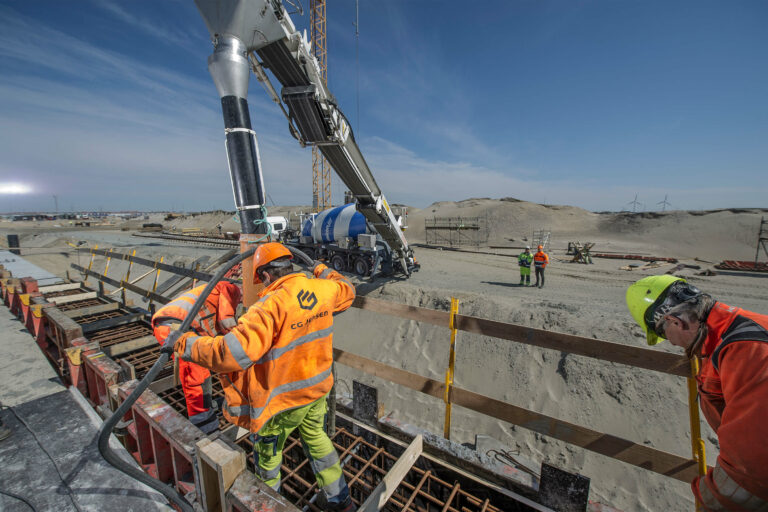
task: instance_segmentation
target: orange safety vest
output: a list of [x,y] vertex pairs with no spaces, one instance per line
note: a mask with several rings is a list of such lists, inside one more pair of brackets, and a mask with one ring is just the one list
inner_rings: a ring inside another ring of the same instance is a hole
[[225,395],[224,416],[233,423],[256,433],[273,416],[283,411],[312,403],[329,392],[333,384],[332,367],[333,314],[348,309],[355,298],[355,287],[343,276],[321,264],[313,270],[317,279],[311,279],[302,273],[289,274],[273,282],[259,294],[260,298],[238,321],[237,326],[226,336],[208,337],[187,333],[178,340],[174,350],[184,359],[220,373]]
[[762,315],[716,302],[706,321],[708,334],[702,348],[701,370],[697,378],[702,410],[706,419],[718,435],[720,451],[716,466],[708,474],[693,481],[692,486],[695,495],[708,511],[759,511],[768,510],[768,394],[768,315]]
[[[220,282],[214,287],[190,326],[195,332],[213,336],[227,332],[236,325],[235,314],[237,305],[240,301],[241,293],[237,286],[228,282]],[[194,422],[202,422],[214,413],[210,411],[212,399],[211,375],[208,370],[192,363],[179,360],[179,376],[184,393],[189,418]],[[158,310],[151,319],[154,335],[162,345],[172,329],[186,318],[194,303],[207,285],[201,285],[181,295]]]
[[536,268],[545,268],[549,261],[549,257],[546,253],[542,251],[538,251],[534,256],[533,261],[534,259],[534,264]]

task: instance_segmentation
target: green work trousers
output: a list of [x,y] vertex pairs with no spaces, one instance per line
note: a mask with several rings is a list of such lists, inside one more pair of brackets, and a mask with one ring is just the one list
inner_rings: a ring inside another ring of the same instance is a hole
[[271,418],[259,431],[254,447],[254,452],[256,459],[256,475],[275,490],[279,490],[281,477],[280,470],[282,459],[282,453],[286,440],[294,429],[298,428],[303,447],[315,475],[319,488],[324,492],[327,503],[331,505],[343,503],[348,499],[349,491],[341,469],[338,455],[323,428],[327,411],[326,397],[324,396],[311,404],[283,412]]

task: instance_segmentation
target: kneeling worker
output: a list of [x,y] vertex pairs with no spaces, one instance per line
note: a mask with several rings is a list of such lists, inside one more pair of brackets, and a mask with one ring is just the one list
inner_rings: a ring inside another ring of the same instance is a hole
[[716,466],[704,476],[696,478],[692,483],[693,493],[707,511],[768,511],[768,412],[768,316],[720,303],[682,279],[669,275],[644,277],[628,288],[626,295],[627,304],[633,317],[646,333],[647,344],[654,345],[667,338],[673,345],[684,348],[688,357],[701,359],[701,369],[697,377],[700,405],[706,419],[718,436],[720,451]]
[[[218,429],[218,422],[215,410],[212,406],[212,381],[210,371],[191,362],[179,360],[179,376],[184,393],[189,420],[207,434]],[[210,336],[225,334],[236,325],[235,312],[241,298],[241,292],[237,285],[223,281],[217,284],[211,292],[190,327],[199,334],[206,334]],[[151,322],[155,336],[162,346],[172,330],[175,330],[186,317],[193,304],[203,291],[206,285],[202,285],[186,292],[159,309],[153,316]]]
[[332,366],[333,358],[332,346],[333,314],[348,309],[355,298],[355,288],[345,277],[318,262],[313,266],[314,279],[293,270],[291,252],[281,244],[272,242],[259,246],[253,257],[254,282],[266,285],[259,295],[260,299],[239,319],[236,327],[226,336],[197,336],[193,333],[183,333],[175,344],[175,352],[186,361],[190,361],[222,374],[225,396],[224,416],[231,422],[258,435],[254,450],[257,461],[257,475],[268,485],[279,491],[282,453],[287,437],[297,427],[309,457],[326,510],[350,512],[356,510],[343,475],[338,455],[323,428],[327,408],[326,397],[333,384]]

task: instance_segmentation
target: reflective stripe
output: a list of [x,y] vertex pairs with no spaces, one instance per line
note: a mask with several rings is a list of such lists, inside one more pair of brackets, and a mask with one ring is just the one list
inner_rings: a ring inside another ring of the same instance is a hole
[[324,269],[318,277],[318,278],[325,279],[331,271],[331,269],[329,268]]
[[339,463],[339,459],[338,455],[335,450],[325,456],[318,459],[312,459],[310,456],[310,463],[312,467],[315,474],[319,473],[334,466],[334,465]]
[[336,480],[322,487],[322,489],[325,493],[328,499],[332,499],[342,493],[342,492],[347,486],[346,482],[342,475]]
[[754,495],[742,487],[734,480],[718,465],[713,469],[713,480],[719,493],[734,503],[747,510],[762,512],[768,510],[768,502]]
[[193,362],[192,359],[192,349],[194,344],[201,336],[190,336],[186,341],[185,351],[182,356],[182,359],[189,362]]
[[702,499],[702,503],[708,512],[727,512],[727,508],[726,510],[715,497],[712,492],[704,481],[701,478],[699,481],[699,491]]
[[279,395],[293,391],[313,386],[321,382],[331,375],[331,368],[329,368],[321,373],[308,379],[301,381],[293,382],[284,384],[273,389],[270,393],[263,407],[253,408],[248,404],[236,407],[231,407],[227,405],[227,410],[230,415],[238,417],[248,415],[252,419],[258,419],[269,404],[272,399]]
[[280,464],[275,469],[267,470],[261,467],[257,467],[257,474],[262,481],[267,481],[275,479],[280,476]]
[[237,324],[237,322],[234,317],[228,317],[221,320],[221,324],[224,328],[229,329],[234,328]]
[[253,364],[260,364],[277,359],[286,353],[304,344],[329,336],[333,331],[333,326],[320,330],[295,339],[286,346],[272,349],[269,351],[257,361]]
[[245,352],[239,339],[236,337],[234,333],[230,332],[224,336],[224,340],[232,356],[243,371],[254,364]]

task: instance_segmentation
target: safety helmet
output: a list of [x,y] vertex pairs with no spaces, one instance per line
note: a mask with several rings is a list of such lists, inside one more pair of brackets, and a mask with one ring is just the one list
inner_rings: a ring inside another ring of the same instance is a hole
[[525,248],[526,250],[530,250],[532,248],[528,245],[526,245]]
[[649,276],[639,280],[628,288],[626,294],[626,300],[628,308],[634,319],[645,332],[648,345],[655,345],[664,340],[664,333],[659,331],[657,323],[672,307],[697,297],[702,293],[698,288],[687,283],[684,279],[670,275],[660,275],[656,276]]
[[[286,267],[291,265],[292,254],[289,249],[282,244],[277,242],[271,242],[260,245],[254,253],[253,262],[254,275],[253,277],[254,283],[262,283],[259,274],[259,270],[268,267]],[[287,257],[290,259],[280,261],[275,260]]]
[[543,245],[538,245],[537,248],[538,250],[542,250],[543,249]]

